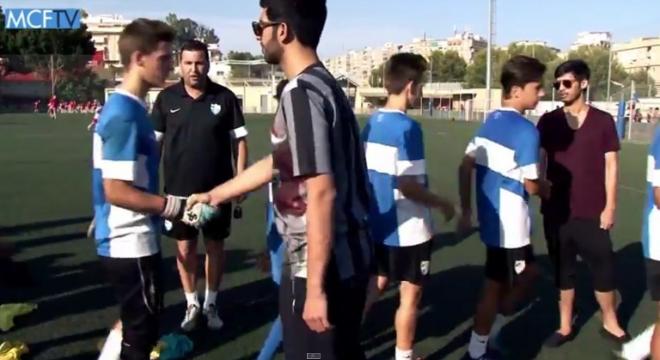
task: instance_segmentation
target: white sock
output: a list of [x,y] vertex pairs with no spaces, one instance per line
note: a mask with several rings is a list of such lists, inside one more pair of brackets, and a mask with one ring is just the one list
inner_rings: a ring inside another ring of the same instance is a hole
[[215,305],[218,293],[217,291],[213,291],[206,288],[205,295],[204,303],[204,307],[205,309],[209,307],[211,305]]
[[642,360],[650,356],[650,350],[652,337],[654,329],[654,325],[650,325],[644,332],[637,336],[627,343],[623,345],[621,354],[624,359],[631,360]]
[[408,350],[402,350],[397,347],[395,347],[395,360],[411,360],[413,357],[413,351],[412,349]]
[[199,307],[199,303],[198,296],[196,291],[195,291],[191,293],[185,293],[185,297],[187,302],[187,306],[194,305],[195,305],[198,307]]
[[472,331],[471,337],[468,349],[471,358],[476,359],[482,356],[486,353],[487,346],[489,335],[482,336],[477,334],[476,332]]
[[110,331],[107,337],[100,354],[98,360],[119,360],[120,358],[122,338],[122,329],[114,329]]

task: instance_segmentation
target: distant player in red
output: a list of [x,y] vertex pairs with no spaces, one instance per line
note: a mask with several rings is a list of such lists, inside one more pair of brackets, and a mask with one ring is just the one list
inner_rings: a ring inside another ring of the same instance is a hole
[[98,104],[95,110],[95,112],[91,122],[90,123],[87,127],[87,129],[92,132],[97,123],[102,109],[102,107],[101,105],[97,103]]
[[34,102],[34,110],[33,108],[34,113],[38,113],[39,112],[39,108],[40,106],[41,100],[38,100]]
[[58,105],[58,101],[56,96],[54,94],[49,101],[48,106],[48,116],[52,118],[56,119]]

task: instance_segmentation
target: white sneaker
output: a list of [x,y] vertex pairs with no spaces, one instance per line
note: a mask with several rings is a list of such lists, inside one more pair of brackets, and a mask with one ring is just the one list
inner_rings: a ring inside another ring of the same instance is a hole
[[212,330],[218,330],[222,328],[224,324],[218,315],[217,309],[214,304],[212,304],[205,308],[203,312],[207,319],[207,327]]
[[181,326],[182,330],[186,331],[186,332],[194,330],[197,326],[197,322],[200,314],[200,309],[198,305],[190,304],[186,310],[185,316],[183,322],[182,320]]

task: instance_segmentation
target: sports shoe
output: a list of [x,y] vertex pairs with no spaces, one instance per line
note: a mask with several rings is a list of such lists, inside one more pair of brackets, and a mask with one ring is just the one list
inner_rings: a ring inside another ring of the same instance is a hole
[[207,319],[207,327],[212,330],[217,330],[221,329],[224,325],[218,314],[215,304],[211,304],[205,308],[203,312]]
[[199,306],[195,304],[192,304],[187,307],[184,319],[181,324],[181,329],[187,332],[194,330],[197,326],[198,319],[200,314],[200,310]]

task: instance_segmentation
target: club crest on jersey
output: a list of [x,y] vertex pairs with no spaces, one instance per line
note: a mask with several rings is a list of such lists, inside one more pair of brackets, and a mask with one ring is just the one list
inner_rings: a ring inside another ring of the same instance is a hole
[[211,112],[215,115],[218,115],[221,111],[222,108],[221,105],[217,104],[213,103],[215,104],[211,104],[210,107]]
[[523,260],[516,260],[514,264],[514,270],[518,275],[522,273],[525,270],[526,266],[526,262]]
[[167,220],[165,220],[163,225],[166,231],[171,231],[173,227],[173,223],[171,221]]
[[422,261],[420,264],[420,270],[422,275],[427,275],[429,272],[429,268],[430,262],[428,261]]

